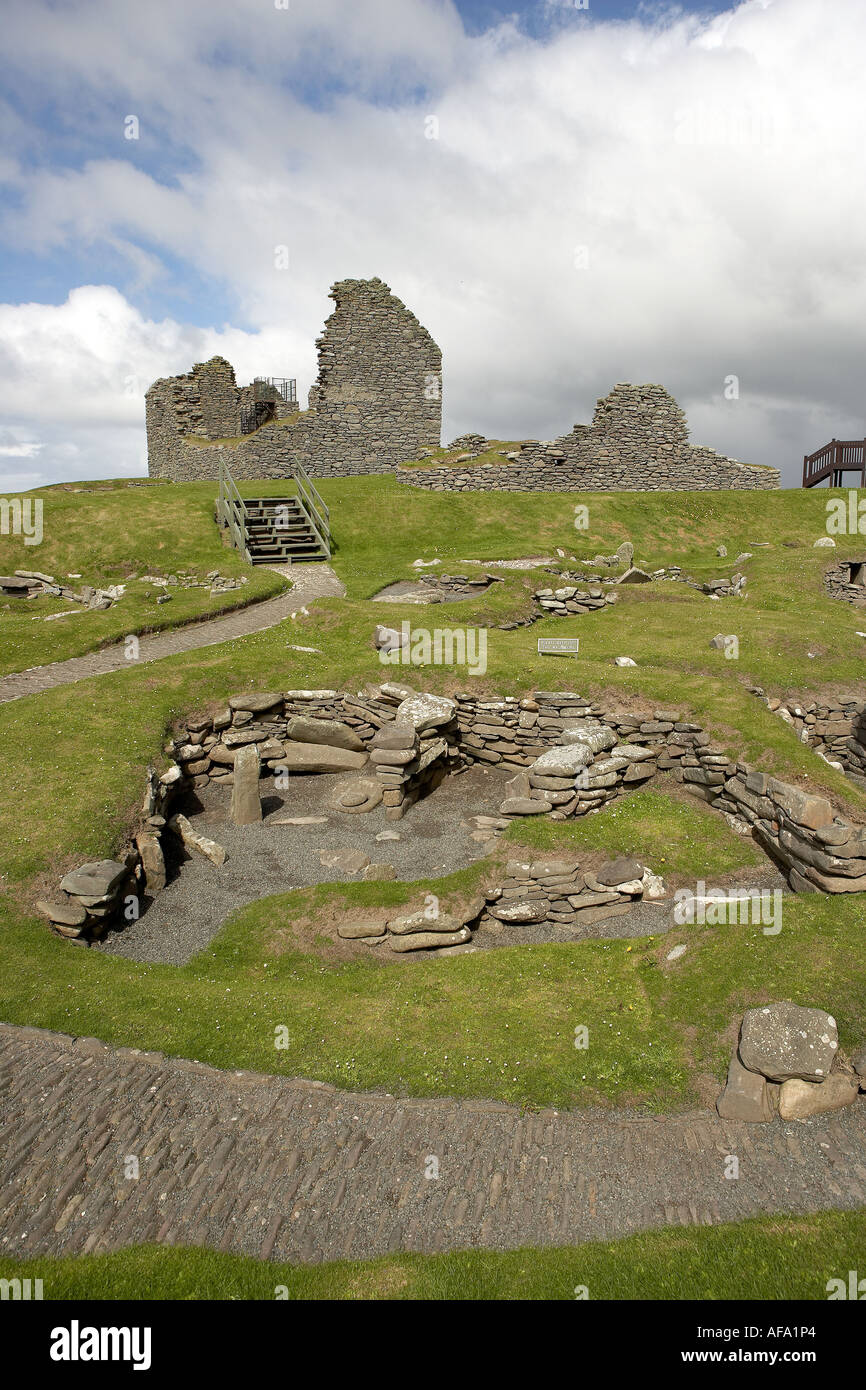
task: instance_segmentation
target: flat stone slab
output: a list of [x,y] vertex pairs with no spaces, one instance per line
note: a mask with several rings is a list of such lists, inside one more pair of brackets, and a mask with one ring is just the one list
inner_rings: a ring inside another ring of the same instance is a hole
[[337,811],[348,814],[361,814],[369,812],[381,804],[383,797],[383,787],[376,777],[361,777],[342,782],[335,789],[331,803]]
[[290,772],[303,773],[321,773],[359,770],[367,765],[367,754],[346,749],[311,743],[289,742],[285,744],[284,757],[279,760]]
[[128,872],[125,865],[114,861],[104,860],[85,864],[65,875],[60,884],[61,890],[75,896],[97,899],[108,896],[122,881]]
[[448,723],[454,718],[457,709],[456,702],[448,698],[427,694],[411,695],[400,704],[396,713],[396,720],[402,723],[412,725],[418,733],[430,728],[439,727]]
[[229,706],[234,711],[248,711],[254,713],[262,713],[280,704],[282,700],[282,694],[274,692],[251,693],[236,695],[229,698]]
[[569,746],[551,748],[540,755],[529,770],[532,773],[557,777],[573,777],[593,762],[593,749],[584,741]]
[[363,752],[365,748],[364,743],[351,727],[341,721],[315,718],[304,716],[294,716],[287,723],[287,739],[303,743],[318,744],[345,749],[356,752]]
[[513,797],[505,800],[499,808],[500,814],[504,816],[509,815],[537,815],[549,813],[553,809],[552,803],[523,797]]
[[466,926],[456,931],[448,933],[429,932],[414,933],[402,936],[395,935],[390,937],[389,944],[391,951],[402,952],[459,945],[468,942],[471,938],[471,933]]
[[326,868],[335,869],[346,874],[356,874],[367,868],[370,862],[369,857],[359,850],[344,849],[326,850],[320,853],[320,863]]
[[536,923],[544,921],[547,917],[549,906],[547,899],[518,902],[510,902],[504,905],[500,902],[488,905],[487,910],[489,914],[503,923],[516,925]]
[[80,903],[70,902],[64,903],[41,901],[36,902],[36,909],[53,923],[70,927],[78,927],[83,926],[87,919],[86,909]]

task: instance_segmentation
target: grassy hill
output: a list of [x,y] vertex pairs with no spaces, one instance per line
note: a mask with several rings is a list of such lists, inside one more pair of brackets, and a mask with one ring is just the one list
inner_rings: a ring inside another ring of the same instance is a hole
[[[485,1094],[536,1104],[629,1098],[651,1106],[688,1102],[702,1073],[722,1074],[729,1020],[746,999],[771,995],[831,1002],[849,1042],[866,1034],[866,993],[858,900],[792,899],[784,920],[797,950],[784,952],[746,927],[713,934],[685,959],[676,979],[659,967],[655,942],[498,950],[451,963],[446,984],[436,961],[418,966],[411,979],[440,1002],[406,1031],[403,975],[351,966],[323,967],[321,959],[292,953],[264,977],[264,954],[272,924],[310,906],[303,895],[250,905],[201,958],[180,969],[142,966],[73,949],[50,934],[31,906],[74,862],[113,855],[138,808],[146,765],[164,760],[164,736],[181,716],[215,707],[238,688],[359,687],[394,677],[420,688],[520,695],[534,687],[571,688],[624,705],[638,698],[677,709],[703,723],[728,750],[771,772],[823,789],[856,818],[866,821],[866,795],[815,756],[747,688],[755,683],[774,693],[863,688],[864,648],[858,612],[825,596],[821,575],[835,553],[812,545],[824,531],[826,494],[799,492],[740,494],[428,495],[383,477],[323,482],[336,540],[334,563],[349,596],[317,603],[308,617],[247,638],[0,705],[0,734],[5,752],[0,812],[1,1016],[96,1035],[110,1041],[198,1055],[221,1065],[276,1067],[360,1087],[381,1084],[422,1094]],[[531,591],[552,576],[514,571],[476,600],[426,608],[369,601],[381,586],[410,575],[413,560],[441,557],[443,570],[459,571],[461,561],[566,552],[558,564],[612,550],[627,537],[645,568],[678,563],[697,578],[729,575],[738,552],[752,549],[747,599],[714,601],[682,585],[660,583],[625,589],[613,609],[489,635],[487,672],[475,678],[462,669],[382,666],[371,639],[377,621],[432,626],[496,623],[532,610]],[[48,491],[45,552],[24,567],[77,571],[110,582],[134,570],[168,572],[198,566],[240,574],[242,561],[222,546],[211,518],[213,483]],[[506,1064],[509,1048],[501,1000],[513,1000],[511,1023],[531,1040],[563,1011],[563,989],[601,1019],[613,998],[629,1001],[630,1064],[599,1052],[597,1072],[578,1086],[553,1042],[534,1043],[516,1081]],[[644,808],[629,824],[630,845],[658,856],[663,845],[684,839],[696,874],[724,849],[722,830],[711,843],[697,810],[660,812]],[[568,830],[576,850],[584,840],[618,851],[629,823],[619,808]],[[286,1012],[309,1018],[291,1053],[276,1054],[263,1043],[261,1019]],[[537,637],[580,635],[579,659],[538,657]],[[429,1039],[459,1026],[463,1045],[448,1064],[429,1063]],[[73,635],[35,622],[43,634],[40,660],[67,655]],[[709,639],[719,631],[740,636],[739,661],[709,648]],[[250,571],[250,591],[261,596],[279,577]],[[573,528],[575,501],[589,505],[590,530]],[[512,832],[529,844],[554,828],[526,826]],[[367,894],[404,892],[399,885],[363,885]],[[205,1026],[215,1010],[231,1024],[217,1032]],[[3,569],[21,560],[4,539]],[[634,657],[637,668],[615,668],[619,653]],[[21,615],[2,613],[0,623],[22,623]],[[318,1030],[320,1015],[340,1025]]]

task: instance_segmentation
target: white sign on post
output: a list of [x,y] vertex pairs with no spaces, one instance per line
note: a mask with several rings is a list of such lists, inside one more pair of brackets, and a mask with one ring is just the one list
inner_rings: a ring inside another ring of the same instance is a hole
[[538,654],[577,656],[579,648],[579,638],[538,638]]

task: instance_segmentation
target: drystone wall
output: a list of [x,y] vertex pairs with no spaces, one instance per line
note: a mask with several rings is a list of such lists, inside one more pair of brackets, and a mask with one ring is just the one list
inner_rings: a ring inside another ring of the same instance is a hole
[[387,820],[400,819],[416,799],[434,789],[447,774],[477,763],[512,770],[498,816],[548,815],[558,820],[589,813],[665,772],[755,838],[797,892],[849,893],[866,891],[866,829],[836,813],[829,800],[732,760],[698,724],[680,718],[680,711],[614,712],[573,692],[536,692],[529,697],[482,700],[462,693],[451,699],[385,682],[374,694],[348,694],[332,690],[245,693],[232,697],[224,711],[187,722],[171,744],[174,762],[164,774],[149,773],[139,832],[119,860],[85,865],[65,876],[56,899],[38,906],[61,936],[97,939],[132,897],[153,896],[166,885],[162,837],[167,830],[220,864],[226,851],[200,835],[183,815],[172,813],[176,799],[213,783],[234,787],[236,760],[243,754],[254,777],[329,772],[350,774],[339,810],[359,814],[384,803]]
[[188,376],[157,381],[146,395],[150,476],[179,481],[216,478],[224,461],[238,480],[288,476],[295,462],[317,477],[393,472],[398,464],[439,445],[441,430],[441,351],[427,331],[381,279],[337,281],[329,292],[336,305],[318,341],[318,375],[305,412],[289,414],[277,405],[272,418],[251,434],[221,445],[190,441],[191,434],[208,441],[239,436],[240,406],[252,388],[237,388],[231,366],[220,357],[196,366]]
[[820,702],[806,700],[769,698],[767,702],[770,709],[792,726],[801,741],[860,786],[866,789],[866,699],[855,696],[844,698],[834,699],[828,698]]
[[[660,385],[634,385],[621,383],[597,402],[592,425],[577,424],[571,433],[550,443],[526,441],[503,462],[402,469],[399,480],[415,487],[437,491],[478,491],[501,490],[528,491],[633,491],[773,489],[781,485],[778,470],[747,464],[722,456],[711,449],[690,445],[685,415],[673,397]],[[483,440],[471,446],[473,452],[481,453],[487,444]]]

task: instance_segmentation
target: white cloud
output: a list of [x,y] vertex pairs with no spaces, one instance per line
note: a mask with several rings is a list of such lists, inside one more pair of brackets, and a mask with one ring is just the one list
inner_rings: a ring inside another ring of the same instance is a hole
[[[446,439],[467,428],[503,435],[551,437],[590,417],[595,398],[619,380],[661,381],[688,407],[694,440],[752,461],[781,465],[795,484],[802,455],[834,435],[862,435],[860,341],[866,302],[861,74],[866,51],[866,9],[861,0],[834,0],[832,15],[809,0],[748,0],[710,23],[686,16],[614,25],[560,24],[544,43],[521,36],[512,24],[470,40],[446,0],[293,0],[287,14],[252,0],[118,7],[107,0],[59,9],[44,3],[12,6],[7,61],[39,70],[65,116],[100,132],[102,153],[57,170],[37,161],[6,170],[16,196],[3,228],[12,248],[34,247],[55,258],[83,246],[125,255],[130,285],[79,287],[63,305],[0,306],[0,418],[38,443],[44,476],[107,475],[141,468],[144,388],[153,380],[221,351],[244,382],[257,372],[298,376],[302,399],[315,371],[313,340],[330,308],[328,285],[345,276],[381,275],[432,331],[444,351]],[[163,255],[229,287],[250,330],[147,321],[129,302],[139,286],[160,284]],[[120,124],[129,111],[140,116],[141,141],[124,143]],[[289,245],[290,271],[274,269],[274,246]],[[723,399],[724,380],[740,377],[740,400]],[[45,130],[31,134],[35,148],[49,146]],[[164,160],[176,172],[156,179]]]

